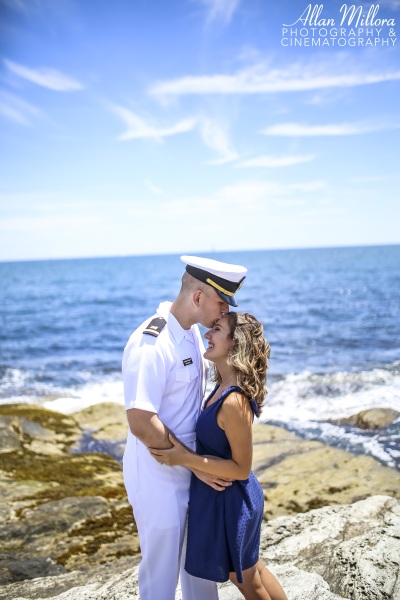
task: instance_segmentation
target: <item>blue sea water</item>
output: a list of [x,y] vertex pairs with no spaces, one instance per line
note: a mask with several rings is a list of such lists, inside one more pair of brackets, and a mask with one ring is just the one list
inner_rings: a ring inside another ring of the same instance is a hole
[[[372,407],[390,407],[400,412],[400,246],[366,247],[212,253],[209,257],[245,265],[249,271],[243,288],[238,292],[239,310],[251,312],[261,320],[272,349],[267,398],[262,420],[280,424],[307,438],[318,439],[352,451],[370,454],[389,465],[400,467],[400,420],[379,432],[367,432],[333,424],[332,420]],[[148,256],[0,263],[1,298],[0,315],[0,402],[35,402],[63,412],[71,412],[100,401],[123,402],[120,366],[123,348],[131,332],[146,318],[153,314],[160,301],[175,298],[184,266],[177,255]]]

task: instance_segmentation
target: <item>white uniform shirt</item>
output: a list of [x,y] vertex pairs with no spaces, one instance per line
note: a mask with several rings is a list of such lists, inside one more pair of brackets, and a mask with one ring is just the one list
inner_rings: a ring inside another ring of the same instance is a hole
[[178,436],[194,431],[200,409],[205,387],[207,362],[203,359],[204,347],[198,326],[193,326],[188,330],[184,330],[176,319],[170,312],[171,302],[162,302],[158,308],[156,316],[161,316],[168,322],[157,337],[142,333],[152,318],[146,320],[131,336],[125,348],[122,363],[125,403],[126,409],[136,408],[156,413],[161,421]]

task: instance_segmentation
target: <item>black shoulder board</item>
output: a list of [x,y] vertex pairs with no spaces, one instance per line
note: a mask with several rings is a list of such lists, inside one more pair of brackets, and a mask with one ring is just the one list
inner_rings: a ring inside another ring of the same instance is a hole
[[153,336],[158,337],[158,336],[166,324],[167,321],[162,317],[156,317],[150,321],[146,328],[143,332],[145,334],[149,334]]

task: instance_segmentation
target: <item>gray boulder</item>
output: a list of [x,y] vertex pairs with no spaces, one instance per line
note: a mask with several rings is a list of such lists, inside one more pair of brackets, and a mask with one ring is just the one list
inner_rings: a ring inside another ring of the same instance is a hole
[[399,411],[389,408],[375,408],[369,409],[360,412],[347,418],[340,419],[338,423],[346,423],[365,430],[374,430],[386,427],[396,420],[400,415]]
[[[279,517],[264,525],[262,533],[261,555],[263,559],[282,584],[290,600],[400,600],[400,501],[389,496],[374,496],[350,505],[325,507],[294,516]],[[137,583],[137,567],[109,573],[60,593],[50,593],[56,580],[67,576],[51,577],[47,588],[45,579],[38,579],[3,587],[0,598],[24,600],[52,598],[56,600],[131,600],[139,598]],[[243,596],[229,583],[219,585],[219,600],[240,600]],[[181,600],[181,594],[178,588],[176,599]]]
[[265,561],[269,563],[294,566],[302,570],[320,575],[328,584],[331,592],[353,600],[400,600],[400,501],[386,496],[374,496],[350,505],[326,507],[293,517],[279,517],[266,526],[263,533],[262,554]]

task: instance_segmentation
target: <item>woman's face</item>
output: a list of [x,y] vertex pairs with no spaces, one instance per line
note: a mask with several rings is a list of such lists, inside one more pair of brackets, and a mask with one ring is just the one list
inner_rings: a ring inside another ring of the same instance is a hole
[[205,338],[208,342],[208,346],[204,354],[205,358],[213,362],[217,362],[224,359],[227,359],[230,348],[234,345],[234,341],[230,336],[230,330],[228,317],[222,317],[216,321],[212,329],[211,329],[205,334]]

